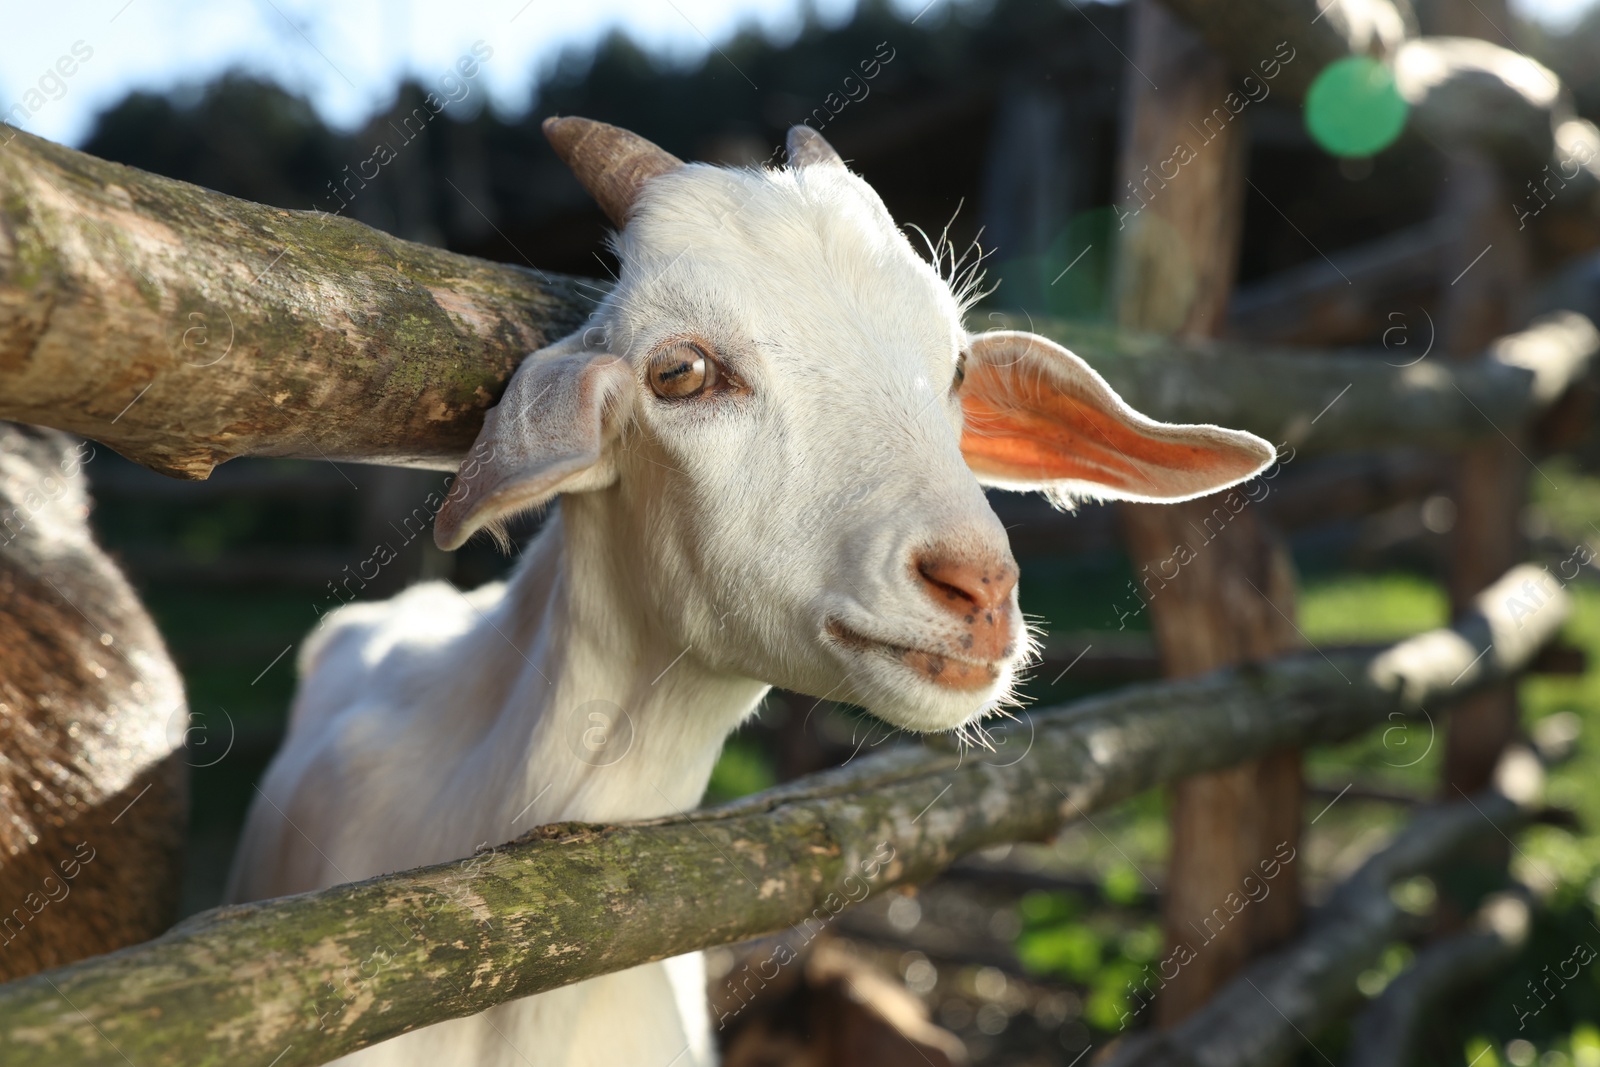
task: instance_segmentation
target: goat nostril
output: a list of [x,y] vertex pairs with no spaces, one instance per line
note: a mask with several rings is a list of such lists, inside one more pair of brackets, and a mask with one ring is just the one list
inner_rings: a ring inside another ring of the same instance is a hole
[[942,568],[937,564],[930,564],[926,562],[919,562],[916,568],[918,575],[929,588],[930,594],[936,594],[938,598],[950,601],[964,600],[973,603],[977,602],[973,596],[957,584],[946,580],[940,576]]
[[1015,585],[1017,574],[1015,566],[1007,560],[951,554],[930,554],[916,559],[914,569],[929,596],[972,626],[983,613],[985,624],[995,624],[995,610],[1006,604]]

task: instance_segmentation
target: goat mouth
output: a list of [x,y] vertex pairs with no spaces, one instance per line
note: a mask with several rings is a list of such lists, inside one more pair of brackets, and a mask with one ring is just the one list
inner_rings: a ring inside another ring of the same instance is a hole
[[1000,679],[1004,661],[986,661],[964,658],[945,652],[929,650],[872,637],[850,628],[835,618],[826,623],[826,633],[840,644],[859,652],[884,656],[910,669],[931,683],[942,688],[958,690],[977,690],[988,688]]

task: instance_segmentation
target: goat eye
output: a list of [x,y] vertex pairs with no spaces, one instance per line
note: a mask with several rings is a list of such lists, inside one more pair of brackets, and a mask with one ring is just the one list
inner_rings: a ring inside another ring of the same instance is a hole
[[652,356],[646,372],[649,384],[655,394],[664,399],[683,399],[699,395],[716,387],[721,377],[719,365],[698,345],[692,342],[680,341],[667,345]]
[[955,367],[951,391],[954,392],[960,389],[964,383],[966,373],[967,353],[963,351],[958,354],[958,356]]

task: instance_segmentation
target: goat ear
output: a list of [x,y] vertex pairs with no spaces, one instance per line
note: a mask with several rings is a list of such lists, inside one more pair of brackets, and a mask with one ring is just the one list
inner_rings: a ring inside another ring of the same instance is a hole
[[1172,502],[1205,495],[1250,478],[1274,462],[1275,449],[1253,433],[1211,426],[1157,423],[1129,407],[1087,363],[1063,347],[1035,334],[1004,331],[976,335],[971,339],[965,377],[960,394],[965,423],[960,448],[981,483],[1016,490],[1042,490],[1063,501],[1079,498]]
[[528,356],[515,372],[500,402],[490,409],[471,452],[462,463],[447,498],[436,517],[433,537],[440,548],[454,551],[481,529],[497,530],[506,517],[543,505],[559,493],[600,489],[614,481],[617,475],[606,445],[616,432],[607,415],[614,398],[634,383],[628,364],[608,353],[585,347],[581,332]]

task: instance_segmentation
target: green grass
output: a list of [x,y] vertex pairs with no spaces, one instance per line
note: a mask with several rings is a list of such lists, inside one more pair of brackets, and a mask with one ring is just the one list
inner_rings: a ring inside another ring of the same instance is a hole
[[1446,624],[1449,617],[1448,597],[1440,585],[1420,576],[1400,571],[1373,575],[1358,574],[1312,579],[1300,591],[1298,624],[1309,641],[1318,644],[1372,642],[1393,640]]

